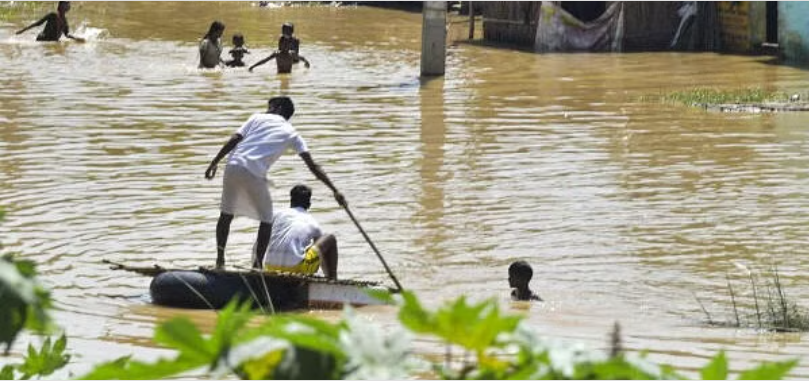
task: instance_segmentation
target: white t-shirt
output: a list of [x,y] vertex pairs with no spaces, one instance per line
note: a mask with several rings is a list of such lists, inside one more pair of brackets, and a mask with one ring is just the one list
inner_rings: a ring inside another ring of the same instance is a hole
[[298,154],[308,151],[306,143],[289,122],[280,115],[274,114],[259,113],[253,115],[238,129],[237,133],[243,136],[243,140],[233,149],[226,164],[242,166],[259,178],[265,178],[267,172],[271,166],[281,156],[288,146],[292,146]]
[[282,210],[274,214],[271,239],[264,260],[266,265],[290,267],[297,265],[303,260],[305,249],[321,236],[322,232],[318,223],[306,210],[300,207],[295,207]]

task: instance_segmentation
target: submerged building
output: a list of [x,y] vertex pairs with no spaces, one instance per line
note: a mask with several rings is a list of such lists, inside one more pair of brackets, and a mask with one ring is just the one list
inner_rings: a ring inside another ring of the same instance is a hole
[[693,1],[649,2],[589,1],[580,2],[560,1],[538,2],[482,2],[484,40],[510,44],[540,52],[551,51],[662,51],[668,50],[709,51],[748,54],[767,54],[776,55],[791,63],[804,63],[809,57],[809,2],[739,2],[735,1],[701,2]]

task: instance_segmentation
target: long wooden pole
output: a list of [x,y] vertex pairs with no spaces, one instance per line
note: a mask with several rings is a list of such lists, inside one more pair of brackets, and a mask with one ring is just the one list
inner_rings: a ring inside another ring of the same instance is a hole
[[360,232],[371,247],[389,275],[393,281],[397,288],[399,292],[403,291],[403,288],[378,250],[367,234],[364,230],[347,205],[343,205],[343,207]]

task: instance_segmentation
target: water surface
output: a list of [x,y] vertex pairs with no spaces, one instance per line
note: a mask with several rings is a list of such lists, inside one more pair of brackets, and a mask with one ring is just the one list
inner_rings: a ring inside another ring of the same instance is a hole
[[[757,361],[802,357],[809,349],[802,334],[779,334],[707,326],[694,293],[719,317],[729,317],[725,274],[741,283],[746,275],[736,264],[759,268],[777,263],[790,296],[799,302],[809,296],[806,249],[809,239],[809,190],[806,117],[801,114],[718,114],[677,106],[638,101],[641,96],[702,86],[735,89],[752,85],[792,93],[809,86],[807,71],[767,63],[765,58],[712,54],[647,53],[629,54],[537,54],[465,44],[451,45],[444,78],[419,80],[420,14],[361,7],[300,6],[263,9],[248,3],[76,3],[68,17],[77,33],[92,37],[88,43],[34,44],[35,30],[18,37],[12,33],[45,13],[33,10],[0,23],[0,204],[7,212],[1,237],[6,247],[38,262],[45,282],[52,287],[75,357],[70,369],[79,373],[94,363],[133,353],[146,360],[168,353],[150,341],[155,323],[183,312],[205,327],[213,324],[213,313],[180,311],[148,305],[148,278],[106,269],[103,258],[130,264],[187,267],[213,264],[221,178],[206,182],[203,171],[220,147],[251,113],[262,111],[268,97],[286,93],[297,103],[294,123],[404,285],[432,304],[464,294],[476,299],[497,298],[507,310],[528,315],[529,324],[549,336],[604,347],[613,322],[621,322],[627,349],[650,349],[652,358],[688,370],[702,365],[717,349],[728,349],[732,369],[745,369]],[[386,282],[386,274],[353,224],[297,157],[289,153],[273,169],[271,190],[278,206],[286,205],[291,186],[302,181],[314,187],[313,214],[339,239],[341,276]],[[196,70],[196,44],[214,18],[226,23],[225,46],[234,32],[245,34],[250,64],[270,53],[284,21],[293,21],[312,69],[296,67],[291,75],[277,76],[271,63],[258,69]],[[548,302],[527,308],[507,301],[506,266],[519,258],[534,264],[534,289]],[[228,263],[247,267],[257,224],[251,220],[235,219],[228,247]],[[394,310],[376,307],[359,310],[381,324],[393,324]],[[803,363],[793,376],[807,378],[809,364]],[[305,312],[333,319],[337,312]]]

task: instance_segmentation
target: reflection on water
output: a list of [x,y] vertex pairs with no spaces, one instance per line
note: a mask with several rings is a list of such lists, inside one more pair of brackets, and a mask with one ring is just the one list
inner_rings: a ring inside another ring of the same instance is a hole
[[[506,266],[522,258],[535,266],[533,286],[548,303],[510,306],[550,336],[583,341],[601,348],[614,321],[622,322],[626,348],[651,348],[653,358],[693,370],[719,348],[728,348],[732,367],[740,369],[754,361],[799,356],[808,349],[801,336],[706,327],[695,294],[718,315],[728,308],[724,277],[743,278],[733,262],[762,267],[776,261],[792,298],[805,300],[809,210],[807,136],[804,115],[721,115],[675,106],[638,102],[640,96],[704,85],[731,88],[753,85],[795,93],[808,86],[809,73],[792,68],[770,65],[760,58],[710,54],[535,54],[461,44],[450,48],[446,77],[419,81],[420,14],[369,8],[313,6],[264,9],[245,3],[89,3],[75,5],[68,19],[96,36],[87,43],[36,44],[12,31],[40,15],[31,13],[0,26],[0,131],[0,199],[8,214],[1,238],[7,247],[41,263],[44,280],[52,287],[77,356],[75,369],[135,351],[146,360],[164,354],[149,341],[154,323],[182,312],[201,324],[212,324],[214,314],[158,308],[147,304],[148,278],[109,270],[99,262],[104,258],[136,265],[162,264],[189,268],[214,262],[214,232],[222,180],[205,181],[202,173],[220,146],[251,113],[263,110],[267,97],[284,93],[294,98],[298,112],[292,120],[308,141],[315,159],[323,165],[404,285],[420,293],[430,303],[463,294],[507,301]],[[286,189],[302,181],[314,187],[313,212],[325,229],[339,236],[344,277],[388,281],[384,271],[350,220],[293,154],[280,159],[271,175],[276,202],[286,204]],[[312,69],[296,67],[290,75],[276,75],[269,64],[250,73],[243,69],[197,71],[196,43],[214,18],[224,21],[226,48],[234,32],[246,35],[249,64],[271,53],[282,22],[293,21]],[[235,219],[229,245],[229,263],[247,265],[255,227],[251,220]],[[389,325],[395,317],[388,307],[363,310]],[[337,313],[315,311],[315,315],[336,319]],[[805,363],[796,376],[808,376]]]

